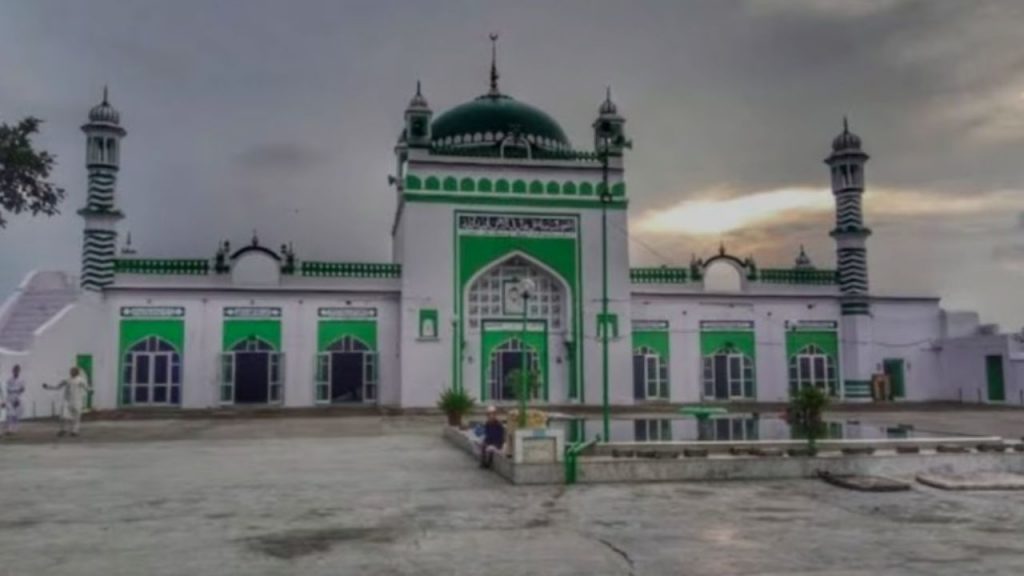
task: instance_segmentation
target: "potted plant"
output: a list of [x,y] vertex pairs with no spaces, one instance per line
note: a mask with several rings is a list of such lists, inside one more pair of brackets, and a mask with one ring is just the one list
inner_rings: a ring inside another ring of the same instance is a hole
[[795,437],[804,437],[807,441],[807,450],[810,455],[816,454],[816,440],[824,436],[827,428],[823,416],[829,401],[828,397],[823,390],[815,386],[809,386],[800,389],[793,394],[787,413],[787,419],[791,426]]
[[459,389],[450,388],[443,391],[437,403],[438,407],[447,415],[448,425],[461,428],[462,426],[462,418],[467,414],[471,412],[475,405],[475,400],[463,390]]

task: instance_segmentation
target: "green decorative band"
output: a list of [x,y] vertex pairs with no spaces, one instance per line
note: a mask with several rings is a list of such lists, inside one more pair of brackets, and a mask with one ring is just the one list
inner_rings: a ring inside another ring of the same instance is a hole
[[365,278],[399,278],[401,274],[401,265],[392,263],[365,263],[305,261],[300,264],[300,275],[307,277],[342,277]]
[[209,261],[200,259],[118,259],[114,261],[115,273],[126,274],[184,275],[205,275],[209,273]]
[[600,161],[600,155],[594,152],[567,150],[544,150],[537,148],[531,150],[529,156],[522,148],[509,147],[502,150],[499,146],[465,148],[454,146],[433,146],[430,151],[430,155],[469,157],[494,158],[508,158],[542,160],[559,160],[596,162]]
[[835,270],[812,270],[790,269],[761,269],[758,274],[758,280],[765,283],[786,284],[819,285],[833,285],[838,283],[838,277]]
[[[410,174],[405,177],[404,190],[412,192],[424,191],[431,192],[478,194],[551,196],[590,197],[601,196],[604,189],[604,184],[599,182],[547,181],[533,180],[528,182],[521,179],[510,180],[502,178],[495,179],[446,176],[421,176]],[[611,195],[616,198],[624,198],[626,194],[626,183],[616,182],[611,185]]]
[[870,381],[856,380],[846,380],[843,385],[844,387],[844,396],[847,398],[871,398],[871,385]]
[[[602,202],[596,198],[570,198],[562,197],[556,198],[540,196],[536,197],[527,197],[481,195],[422,193],[413,193],[405,192],[402,198],[407,202],[438,203],[483,206],[551,207],[564,208],[601,208]],[[606,205],[609,210],[625,210],[629,204],[625,199],[617,198]]]
[[630,268],[630,278],[633,283],[648,284],[674,284],[690,282],[689,270],[685,268],[653,267]]

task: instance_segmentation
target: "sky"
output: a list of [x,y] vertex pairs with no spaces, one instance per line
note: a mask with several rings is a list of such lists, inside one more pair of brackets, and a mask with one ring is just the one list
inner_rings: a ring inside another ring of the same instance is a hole
[[404,110],[419,79],[435,114],[486,92],[490,59],[489,33],[500,33],[498,59],[502,91],[551,113],[579,149],[592,145],[590,125],[609,85],[634,145],[626,160],[630,205],[629,244],[634,265],[684,264],[723,245],[731,254],[754,257],[761,267],[790,266],[802,244],[818,267],[834,267],[833,206],[824,159],[845,115],[869,155],[865,201],[872,292],[879,294],[941,296],[947,310],[979,310],[983,320],[1016,331],[1024,324],[1024,2],[1013,0],[751,0],[579,1],[273,0],[0,0],[0,121],[11,123],[29,114],[46,120],[37,143],[59,156],[53,180],[68,190],[60,217],[13,217],[0,234],[0,295],[8,294],[32,268],[78,270],[85,186],[84,139],[79,127],[107,84],[126,130],[117,198],[127,217],[121,224],[142,257],[212,257],[221,239],[245,243],[255,230],[264,244],[294,243],[298,258],[387,262],[396,197],[387,183]]

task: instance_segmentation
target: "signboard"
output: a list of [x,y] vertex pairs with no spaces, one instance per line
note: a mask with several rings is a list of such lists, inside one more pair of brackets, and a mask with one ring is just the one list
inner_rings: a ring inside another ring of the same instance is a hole
[[[523,329],[523,323],[510,321],[508,322],[488,322],[483,323],[483,331],[490,331],[521,332]],[[532,321],[528,321],[526,328],[527,332],[544,332],[546,328],[545,322]]]
[[225,318],[238,319],[268,318],[280,318],[282,314],[280,307],[227,307],[223,309],[223,315]]
[[377,316],[377,308],[341,307],[322,307],[318,309],[318,317],[322,318],[339,319],[375,319]]
[[129,318],[174,318],[185,317],[185,307],[161,306],[127,306],[120,308],[120,313],[122,317]]
[[664,320],[632,320],[632,331],[667,331],[669,328],[669,322]]
[[800,320],[794,323],[786,321],[789,329],[797,331],[827,331],[836,330],[838,325],[837,321],[811,320]]
[[700,321],[700,327],[701,331],[726,331],[749,330],[754,330],[754,321]]
[[477,235],[548,237],[576,237],[578,224],[576,217],[552,216],[516,215],[484,213],[459,213],[458,218],[458,230],[460,234]]

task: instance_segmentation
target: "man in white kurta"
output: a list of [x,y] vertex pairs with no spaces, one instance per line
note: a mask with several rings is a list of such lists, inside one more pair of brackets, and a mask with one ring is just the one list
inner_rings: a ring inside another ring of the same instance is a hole
[[8,435],[16,431],[23,409],[22,401],[21,397],[25,390],[25,385],[20,375],[22,370],[19,365],[15,365],[12,370],[11,377],[8,379],[0,392],[0,400],[4,405],[6,415],[5,420],[5,428],[4,433]]
[[72,436],[78,436],[80,427],[80,421],[87,392],[91,392],[91,387],[78,367],[72,367],[70,371],[70,378],[54,386],[43,385],[45,389],[62,391],[61,418],[60,430],[57,436],[65,436],[69,431]]

